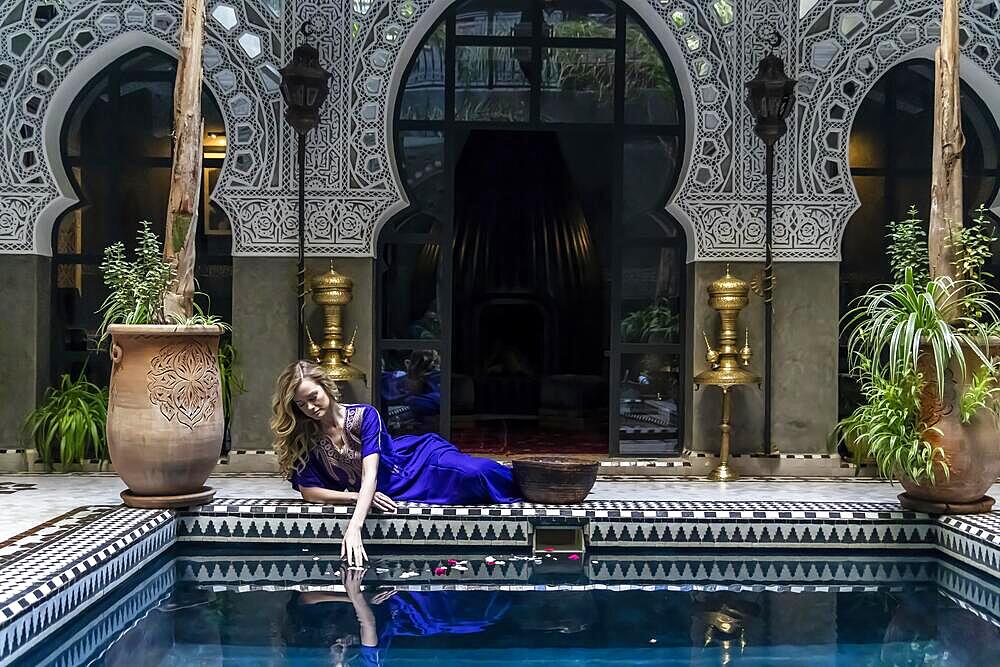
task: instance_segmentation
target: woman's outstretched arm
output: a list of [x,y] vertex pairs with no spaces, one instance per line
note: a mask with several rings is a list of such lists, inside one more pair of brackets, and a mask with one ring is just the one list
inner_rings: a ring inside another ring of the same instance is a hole
[[336,504],[350,504],[356,501],[359,493],[351,491],[340,491],[332,490],[320,487],[300,487],[299,491],[306,502]]
[[364,457],[362,464],[362,480],[354,511],[346,529],[342,543],[341,557],[347,556],[348,566],[361,566],[367,559],[367,555],[364,549],[361,538],[361,530],[375,495],[376,489],[379,458],[378,453],[371,453]]
[[[340,491],[328,489],[321,487],[300,487],[299,491],[306,502],[333,504],[352,504],[358,500],[359,492],[349,491]],[[396,508],[394,501],[384,494],[376,491],[372,504],[376,509],[385,512],[394,512]]]

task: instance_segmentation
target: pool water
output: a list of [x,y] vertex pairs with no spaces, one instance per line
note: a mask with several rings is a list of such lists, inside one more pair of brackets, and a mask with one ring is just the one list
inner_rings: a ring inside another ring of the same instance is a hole
[[105,665],[114,667],[185,665],[408,665],[546,665],[957,665],[973,667],[1000,665],[1000,621],[989,607],[1000,592],[997,581],[930,557],[874,557],[818,560],[792,555],[690,556],[586,556],[580,561],[493,556],[502,562],[484,567],[482,555],[447,559],[407,556],[380,557],[367,571],[341,571],[339,561],[326,554],[201,556],[172,553],[156,561],[115,591],[113,598],[86,612],[16,664]]

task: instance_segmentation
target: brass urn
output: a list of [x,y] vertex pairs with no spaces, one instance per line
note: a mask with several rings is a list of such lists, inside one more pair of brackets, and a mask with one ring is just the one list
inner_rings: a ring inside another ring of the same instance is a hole
[[315,343],[307,326],[306,331],[308,342],[309,356],[322,366],[333,381],[365,380],[365,373],[349,363],[354,353],[357,329],[349,342],[345,342],[343,323],[343,307],[350,303],[353,297],[353,281],[347,276],[336,271],[331,260],[329,270],[312,278],[307,293],[311,294],[314,302],[322,308],[324,322],[322,336],[319,344]]
[[722,419],[720,425],[721,437],[719,466],[709,474],[709,478],[716,481],[734,480],[738,476],[729,466],[730,432],[730,388],[740,385],[760,383],[760,377],[747,369],[752,353],[749,343],[749,330],[745,331],[744,342],[740,347],[737,323],[740,311],[749,304],[749,285],[744,281],[731,275],[728,264],[724,276],[712,282],[707,289],[709,295],[708,304],[720,314],[720,329],[717,348],[713,348],[706,332],[703,332],[706,348],[706,360],[710,367],[693,378],[696,389],[702,385],[718,386],[722,392]]

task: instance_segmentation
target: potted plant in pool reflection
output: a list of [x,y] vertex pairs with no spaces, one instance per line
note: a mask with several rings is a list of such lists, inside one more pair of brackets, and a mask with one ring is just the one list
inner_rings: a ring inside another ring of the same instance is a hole
[[899,478],[907,492],[899,497],[908,508],[939,512],[965,512],[988,511],[993,501],[984,495],[1000,473],[1000,360],[1000,307],[1000,294],[984,281],[991,276],[982,271],[996,239],[993,227],[981,206],[974,220],[954,239],[955,278],[945,275],[929,276],[926,234],[914,208],[907,219],[891,225],[889,250],[893,282],[875,287],[859,298],[844,318],[852,374],[858,382],[865,402],[837,425],[836,437],[852,449],[856,461],[872,458],[882,476]]
[[936,591],[925,590],[897,594],[897,604],[884,634],[880,653],[881,665],[1000,665],[1000,629],[972,612],[954,605]]

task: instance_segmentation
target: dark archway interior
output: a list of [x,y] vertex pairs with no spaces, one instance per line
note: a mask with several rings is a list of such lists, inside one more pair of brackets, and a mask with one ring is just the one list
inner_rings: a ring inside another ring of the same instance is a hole
[[[99,270],[105,248],[120,241],[125,245],[127,257],[132,258],[141,221],[145,221],[163,243],[172,157],[172,112],[176,59],[155,49],[142,48],[126,54],[95,76],[73,101],[61,131],[61,155],[66,172],[79,198],[79,204],[62,214],[53,227],[51,368],[52,382],[57,386],[62,373],[76,377],[83,372],[93,382],[105,386],[110,375],[110,357],[98,346],[99,308],[109,294]],[[223,210],[211,201],[211,194],[221,171],[227,148],[226,131],[220,108],[206,88],[201,98],[205,124],[202,191],[196,234],[196,273],[199,306],[229,322],[232,318],[232,238],[230,224]]]
[[612,217],[611,171],[601,167],[613,161],[612,133],[573,134],[539,131],[479,130],[468,134],[457,164],[455,186],[455,230],[453,282],[454,440],[466,450],[533,451],[539,448],[602,452],[607,450],[607,287],[607,238]]
[[664,454],[680,451],[684,412],[680,378],[683,338],[685,234],[664,208],[677,183],[684,153],[683,103],[676,77],[655,38],[627,6],[615,0],[528,1],[517,3],[469,1],[455,3],[428,33],[409,63],[396,104],[394,128],[399,171],[411,205],[381,229],[376,279],[378,380],[375,399],[393,433],[438,431],[466,450],[495,454],[556,453]]
[[[926,59],[914,59],[897,65],[884,74],[862,101],[852,127],[849,152],[852,178],[861,203],[846,227],[842,242],[842,260],[840,268],[840,315],[849,312],[852,301],[872,287],[891,280],[887,236],[893,221],[906,219],[910,208],[915,207],[925,229],[929,215],[933,126],[934,62]],[[963,153],[963,203],[967,223],[979,206],[993,204],[1000,186],[1000,132],[986,104],[972,87],[962,81],[961,88],[962,122],[966,143]],[[850,376],[846,340],[841,338],[839,359],[839,417],[846,417],[863,401],[860,390]],[[1000,275],[996,264],[997,250],[986,271],[995,276]]]

